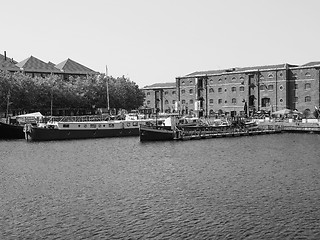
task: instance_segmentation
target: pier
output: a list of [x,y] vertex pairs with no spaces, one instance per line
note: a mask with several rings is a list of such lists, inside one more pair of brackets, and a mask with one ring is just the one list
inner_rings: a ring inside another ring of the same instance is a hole
[[186,131],[176,132],[176,136],[175,136],[174,140],[193,140],[206,139],[215,138],[232,137],[251,136],[269,134],[277,134],[282,133],[282,128],[277,126],[267,129],[262,129],[242,130],[236,129],[238,130],[217,131],[218,132],[211,131],[213,132],[207,131]]
[[259,122],[259,128],[263,129],[267,129],[280,128],[283,132],[300,133],[320,133],[320,122],[316,120],[316,121],[311,122],[303,121],[277,121],[279,122],[271,121],[263,121]]

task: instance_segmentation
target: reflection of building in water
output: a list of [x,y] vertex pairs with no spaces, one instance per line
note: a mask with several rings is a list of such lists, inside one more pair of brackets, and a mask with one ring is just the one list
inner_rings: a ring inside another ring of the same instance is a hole
[[[160,96],[161,111],[165,110],[174,109],[181,113],[188,113],[193,112],[200,116],[206,116],[218,114],[226,114],[230,116],[247,114],[251,115],[260,110],[271,112],[287,108],[290,109],[296,109],[301,112],[309,111],[313,112],[315,106],[319,106],[319,78],[320,62],[312,62],[307,64],[301,65],[282,64],[276,65],[235,68],[219,70],[194,72],[185,76],[177,77],[175,86],[170,84],[171,91],[167,90],[159,90]],[[154,106],[148,94],[153,94],[157,89],[147,88],[143,88],[146,94],[145,106]],[[161,97],[164,91],[167,91],[166,99],[170,99],[171,103],[170,107],[166,105],[164,97]],[[172,105],[172,102],[176,102],[175,109]],[[156,84],[150,86],[158,86]]]

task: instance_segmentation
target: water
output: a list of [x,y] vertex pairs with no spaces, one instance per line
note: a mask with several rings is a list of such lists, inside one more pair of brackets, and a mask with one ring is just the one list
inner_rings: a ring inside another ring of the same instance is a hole
[[160,142],[140,143],[138,137],[45,142],[33,143],[22,140],[6,141],[0,139],[0,239],[320,239],[320,135],[310,134],[282,134],[272,135],[173,142]]

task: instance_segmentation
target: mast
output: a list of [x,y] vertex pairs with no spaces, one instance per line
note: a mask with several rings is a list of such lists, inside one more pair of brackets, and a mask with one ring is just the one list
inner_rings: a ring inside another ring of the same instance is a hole
[[10,123],[8,121],[9,118],[8,117],[9,112],[10,98],[10,88],[7,95],[7,99],[6,114],[6,123]]
[[106,64],[106,82],[107,96],[107,106],[108,114],[110,112],[109,97],[109,93],[108,78],[108,68]]

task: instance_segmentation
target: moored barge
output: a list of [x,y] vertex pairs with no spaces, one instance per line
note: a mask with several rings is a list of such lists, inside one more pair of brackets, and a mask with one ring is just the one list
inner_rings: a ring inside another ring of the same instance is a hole
[[140,141],[152,141],[175,140],[183,140],[204,139],[222,137],[233,137],[248,136],[266,134],[277,133],[281,133],[281,128],[267,129],[260,129],[256,123],[254,121],[250,122],[234,122],[230,124],[212,125],[205,124],[187,125],[172,125],[171,127],[167,126],[148,126],[140,125]]
[[36,126],[29,125],[25,125],[24,129],[25,139],[29,141],[42,141],[61,140],[78,139],[99,138],[118,137],[135,136],[139,136],[139,127],[140,125],[153,120],[149,119],[144,119],[112,120],[89,119],[83,120],[78,118],[76,119],[64,119],[57,121],[50,121],[45,124],[39,124]]

